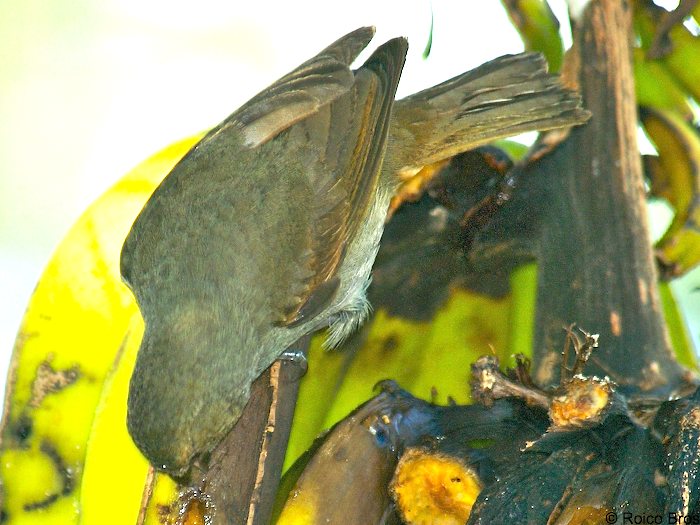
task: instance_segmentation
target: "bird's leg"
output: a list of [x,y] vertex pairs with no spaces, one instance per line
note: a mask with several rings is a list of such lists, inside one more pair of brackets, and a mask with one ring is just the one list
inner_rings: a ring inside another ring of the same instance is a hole
[[290,365],[295,369],[297,373],[292,376],[292,380],[300,380],[306,373],[308,369],[308,361],[305,352],[292,346],[286,349],[278,358],[278,360],[284,361]]

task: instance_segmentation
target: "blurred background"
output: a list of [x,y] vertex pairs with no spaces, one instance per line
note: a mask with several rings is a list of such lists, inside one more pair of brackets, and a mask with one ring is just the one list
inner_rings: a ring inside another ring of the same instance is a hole
[[[411,46],[398,93],[401,97],[444,80],[502,54],[520,52],[524,48],[499,2],[492,0],[402,0],[355,0],[343,3],[314,0],[275,3],[202,0],[196,3],[170,0],[6,0],[0,3],[0,302],[0,388],[4,388],[4,380],[16,332],[31,292],[55,246],[80,214],[97,197],[141,161],[172,142],[215,125],[247,99],[345,33],[365,24],[377,26],[376,43],[401,34],[408,37]],[[696,322],[691,331],[697,344],[700,322],[700,297],[691,290],[700,284],[700,275],[695,271],[676,284],[686,314]],[[569,43],[565,1],[549,2],[562,23],[565,42]],[[426,60],[422,56],[429,39],[432,16],[434,27],[431,54]],[[654,232],[660,233],[666,221],[661,213],[652,220]],[[656,2],[672,9],[678,1]]]

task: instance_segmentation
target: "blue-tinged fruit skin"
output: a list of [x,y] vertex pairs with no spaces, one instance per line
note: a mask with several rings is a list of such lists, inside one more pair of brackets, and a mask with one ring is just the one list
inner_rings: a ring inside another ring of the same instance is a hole
[[308,517],[309,523],[341,523],[349,525],[372,523],[394,523],[386,520],[393,511],[393,505],[388,488],[399,458],[405,448],[432,439],[438,435],[436,407],[411,395],[392,382],[386,381],[381,384],[383,391],[356,409],[316,441],[309,451],[291,467],[283,480],[283,492],[289,493],[281,513],[280,523],[294,522],[292,516],[301,516],[306,501],[323,502],[314,506],[313,517]]

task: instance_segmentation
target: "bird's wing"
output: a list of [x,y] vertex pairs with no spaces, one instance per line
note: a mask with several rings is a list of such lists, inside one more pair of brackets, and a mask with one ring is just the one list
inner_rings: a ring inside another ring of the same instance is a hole
[[404,39],[393,40],[380,47],[358,71],[351,71],[348,64],[370,38],[373,30],[362,29],[348,35],[256,97],[204,138],[167,176],[142,211],[125,242],[121,260],[121,273],[136,295],[147,326],[129,387],[129,429],[133,438],[152,463],[180,473],[194,455],[208,451],[237,420],[247,400],[251,381],[291,343],[269,337],[273,322],[288,326],[317,314],[332,298],[337,282],[336,272],[346,243],[360,225],[375,190],[386,143],[392,103],[407,47]]
[[165,199],[184,201],[186,196],[165,195],[174,184],[173,179],[180,177],[189,178],[181,186],[191,184],[191,180],[205,177],[204,173],[211,164],[206,158],[209,151],[216,148],[218,143],[228,143],[228,137],[235,136],[234,149],[242,142],[249,150],[257,150],[284,130],[315,113],[350,90],[355,81],[350,65],[374,36],[374,27],[362,27],[344,36],[258,94],[213,129],[185,155],[153,195],[135,222],[121,252],[120,267],[122,276],[138,296],[139,288],[150,280],[146,275],[148,267],[158,263],[153,256],[147,256],[139,239],[160,242],[152,233],[160,228],[157,222],[166,220],[172,222],[177,220],[177,213],[170,213],[168,217],[159,216]]
[[284,305],[280,324],[291,326],[312,318],[329,304],[339,284],[336,270],[343,259],[345,248],[365,219],[376,192],[387,140],[392,106],[407,49],[406,40],[399,38],[384,43],[354,74],[354,84],[348,92],[289,130],[289,141],[305,141],[319,150],[317,159],[309,159],[310,169],[306,171],[313,194],[310,199],[313,203],[307,249],[302,251],[301,266],[307,269],[308,277],[301,282],[291,283],[295,288],[289,291],[287,298],[293,298]]
[[232,126],[239,128],[243,135],[245,144],[251,148],[262,145],[287,128],[313,114],[348,91],[354,83],[353,73],[349,66],[366,46],[374,35],[374,27],[363,27],[344,36],[251,99],[213,131],[213,135],[225,132]]

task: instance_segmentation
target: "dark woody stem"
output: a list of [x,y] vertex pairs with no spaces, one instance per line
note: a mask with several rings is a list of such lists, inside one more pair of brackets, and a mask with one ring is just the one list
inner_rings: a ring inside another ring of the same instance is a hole
[[[673,355],[663,317],[657,285],[657,275],[647,223],[644,184],[636,138],[637,128],[636,104],[631,59],[631,7],[626,0],[593,0],[574,24],[575,47],[571,51],[577,55],[579,87],[585,106],[594,115],[586,125],[572,129],[570,136],[554,152],[529,166],[523,182],[537,185],[528,189],[542,208],[537,254],[539,267],[534,345],[535,378],[540,385],[556,384],[558,361],[551,356],[563,347],[565,335],[561,328],[575,322],[599,334],[604,346],[596,352],[590,373],[611,376],[625,392],[662,396],[679,388],[688,377]],[[595,363],[604,363],[605,368],[597,367]]]
[[307,352],[310,338],[307,336],[290,348],[299,359],[281,358],[274,362],[252,385],[250,399],[237,423],[221,442],[212,452],[209,462],[210,467],[199,474],[193,472],[193,480],[198,477],[200,490],[206,497],[210,511],[210,525],[267,525],[270,521],[288,442],[300,381],[305,371],[305,362],[303,358]]
[[[472,399],[487,406],[491,406],[494,400],[513,397],[522,399],[531,406],[537,406],[547,410],[550,404],[550,398],[545,392],[521,382],[512,380],[499,369],[499,363],[497,358],[493,356],[484,356],[477,360],[471,367],[471,389]],[[522,377],[528,377],[521,369],[515,376]],[[519,362],[519,369],[523,362]]]

